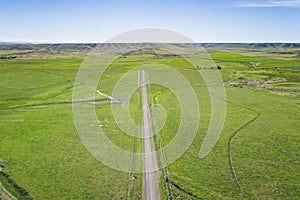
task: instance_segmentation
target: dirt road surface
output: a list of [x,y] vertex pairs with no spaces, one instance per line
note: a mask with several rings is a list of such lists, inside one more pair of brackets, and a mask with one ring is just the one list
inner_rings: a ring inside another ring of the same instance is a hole
[[156,156],[153,142],[152,133],[151,122],[149,110],[147,90],[146,83],[145,70],[141,70],[140,73],[141,82],[142,102],[142,128],[143,144],[142,142],[143,150],[143,200],[160,200],[159,182],[159,178],[160,178]]

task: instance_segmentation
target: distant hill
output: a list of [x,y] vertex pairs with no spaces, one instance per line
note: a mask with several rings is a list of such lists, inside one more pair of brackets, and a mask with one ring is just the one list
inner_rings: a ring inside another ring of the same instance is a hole
[[200,46],[206,48],[233,48],[231,49],[240,48],[247,48],[251,49],[264,48],[300,48],[300,43],[196,43],[191,45]]
[[[132,44],[128,43],[99,43],[101,44],[93,43],[86,43],[79,44],[81,43],[59,44],[32,44],[18,43],[0,42],[0,50],[18,50],[41,51],[50,52],[59,51],[63,52],[82,51],[90,51],[96,47],[106,49],[116,50],[124,48],[133,47],[138,47],[142,45],[145,47],[145,45],[150,48],[154,46],[153,43],[146,43],[140,44],[136,43]],[[189,46],[194,47],[201,47],[209,49],[210,48],[219,48],[236,49],[240,48],[251,49],[274,48],[300,48],[300,43],[190,43]],[[181,48],[182,44],[176,44]]]

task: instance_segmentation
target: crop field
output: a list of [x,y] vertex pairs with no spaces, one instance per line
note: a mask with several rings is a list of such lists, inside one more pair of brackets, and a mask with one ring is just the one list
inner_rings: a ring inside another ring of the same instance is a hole
[[[211,48],[208,52],[220,70],[226,91],[226,101],[227,107],[225,124],[221,135],[215,147],[205,158],[199,158],[199,152],[210,122],[211,112],[210,94],[206,85],[200,74],[188,63],[178,56],[171,56],[158,50],[134,52],[119,58],[109,67],[99,82],[97,90],[111,96],[115,85],[125,72],[144,63],[163,64],[172,67],[182,74],[191,84],[199,101],[200,123],[197,134],[191,146],[178,160],[161,170],[160,190],[162,199],[166,199],[170,195],[175,199],[297,199],[300,195],[300,183],[299,179],[300,169],[300,112],[300,63],[299,48],[289,48],[233,49]],[[8,48],[2,45],[0,49],[0,55],[17,55],[12,59],[8,58],[0,59],[0,164],[5,167],[0,176],[0,199],[13,199],[10,195],[23,199],[142,199],[142,175],[138,173],[133,174],[117,171],[106,166],[93,157],[86,149],[79,137],[74,122],[72,108],[72,96],[76,75],[84,59],[92,47],[79,45],[43,46],[19,50],[17,46]],[[168,117],[163,128],[154,138],[156,148],[167,145],[175,136],[180,122],[180,105],[172,91],[159,85],[152,84],[148,85],[150,103],[163,105]],[[141,139],[133,138],[120,130],[111,113],[111,105],[104,96],[96,94],[96,102],[87,101],[82,103],[94,103],[99,123],[109,139],[119,147],[128,151],[141,152],[142,146]],[[141,93],[137,89],[130,99],[130,115],[136,123],[141,124]],[[201,53],[188,55],[194,57],[202,57]],[[168,173],[169,183],[163,178]]]

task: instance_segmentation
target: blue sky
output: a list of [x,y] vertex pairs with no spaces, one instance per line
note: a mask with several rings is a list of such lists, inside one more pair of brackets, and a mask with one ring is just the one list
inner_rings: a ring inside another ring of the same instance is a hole
[[0,17],[1,21],[0,32],[0,41],[26,41],[57,42],[99,42],[104,41],[117,34],[128,31],[141,28],[160,28],[172,30],[183,34],[198,42],[266,42],[270,41],[274,42],[289,41],[300,42],[300,0],[250,0],[246,1],[242,0],[106,0],[108,1],[97,0],[0,0]]

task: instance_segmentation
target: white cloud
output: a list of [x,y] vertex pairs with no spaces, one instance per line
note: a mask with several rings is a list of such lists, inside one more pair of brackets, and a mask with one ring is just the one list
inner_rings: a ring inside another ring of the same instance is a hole
[[237,2],[233,3],[233,6],[238,7],[287,7],[296,8],[300,9],[300,0],[282,0],[278,1],[272,0],[268,0],[270,1],[258,2]]

